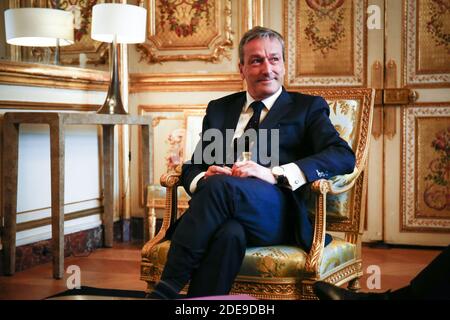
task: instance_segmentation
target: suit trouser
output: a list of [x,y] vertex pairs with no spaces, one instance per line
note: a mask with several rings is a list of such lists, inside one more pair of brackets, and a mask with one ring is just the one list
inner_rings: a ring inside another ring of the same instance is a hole
[[188,294],[197,296],[225,294],[229,292],[232,283],[240,268],[245,252],[246,246],[263,246],[279,244],[290,239],[291,233],[289,227],[287,201],[284,194],[278,187],[256,178],[243,178],[221,175],[216,175],[208,178],[201,183],[189,203],[189,207],[174,232],[165,267],[160,279],[180,290],[190,279],[192,287]]
[[414,298],[421,299],[450,299],[450,246],[448,246],[424,269],[411,281],[410,285]]

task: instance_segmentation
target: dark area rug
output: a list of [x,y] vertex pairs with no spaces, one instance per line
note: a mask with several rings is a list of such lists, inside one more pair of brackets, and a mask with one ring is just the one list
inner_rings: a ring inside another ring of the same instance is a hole
[[74,299],[78,299],[76,297],[86,297],[92,296],[93,298],[98,297],[113,298],[136,299],[144,299],[146,295],[144,291],[125,290],[115,289],[96,288],[94,287],[83,286],[79,289],[75,289],[67,290],[63,292],[46,298],[47,299],[51,299],[64,298],[74,297]]

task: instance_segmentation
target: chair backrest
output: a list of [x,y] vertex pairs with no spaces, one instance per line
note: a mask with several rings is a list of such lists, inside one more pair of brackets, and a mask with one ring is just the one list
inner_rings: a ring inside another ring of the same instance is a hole
[[[367,173],[365,171],[369,149],[369,145],[372,126],[373,109],[375,90],[362,88],[334,88],[332,89],[308,89],[298,90],[302,93],[321,96],[327,101],[330,107],[330,119],[342,138],[347,141],[354,151],[356,156],[356,170],[362,172],[357,181],[355,187],[348,192],[338,195],[327,195],[327,229],[333,231],[338,231],[355,233],[360,232],[365,212],[365,197]],[[311,198],[308,205],[310,214],[314,213],[315,201]]]

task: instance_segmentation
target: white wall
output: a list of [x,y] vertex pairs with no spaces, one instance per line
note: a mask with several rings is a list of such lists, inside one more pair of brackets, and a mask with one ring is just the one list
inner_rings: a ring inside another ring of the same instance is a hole
[[[34,125],[29,124],[20,126],[19,138],[18,192],[17,197],[17,223],[24,223],[51,217],[51,197],[50,152],[49,129],[47,125]],[[65,134],[65,214],[100,207],[101,203],[100,197],[101,191],[100,177],[99,138],[99,129],[95,126],[66,126]],[[26,108],[28,102],[75,104],[85,104],[100,105],[104,101],[105,93],[96,91],[69,90],[63,89],[4,85],[0,85],[0,101],[23,101]],[[51,225],[46,226],[17,232],[17,246],[51,238]],[[101,225],[101,218],[99,213],[91,216],[65,221],[65,234],[93,228]],[[11,111],[27,112],[27,110],[0,109],[0,114]]]

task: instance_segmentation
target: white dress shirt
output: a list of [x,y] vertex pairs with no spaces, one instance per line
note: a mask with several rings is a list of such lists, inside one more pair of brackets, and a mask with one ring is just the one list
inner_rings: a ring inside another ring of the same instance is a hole
[[[301,170],[295,163],[289,163],[281,166],[284,168],[286,178],[290,184],[285,187],[295,190],[307,182],[303,172]],[[247,124],[253,114],[253,109],[249,107],[251,103],[255,101],[255,100],[247,91],[246,96],[246,102],[244,105],[237,124],[234,135],[232,140],[238,138],[242,135]],[[282,93],[282,88],[280,87],[278,91],[271,96],[263,100],[262,101],[265,107],[261,110],[260,122],[262,122],[274,104],[277,99]],[[206,172],[202,172],[193,179],[190,185],[190,192],[194,193],[196,189],[198,181],[203,178]]]

